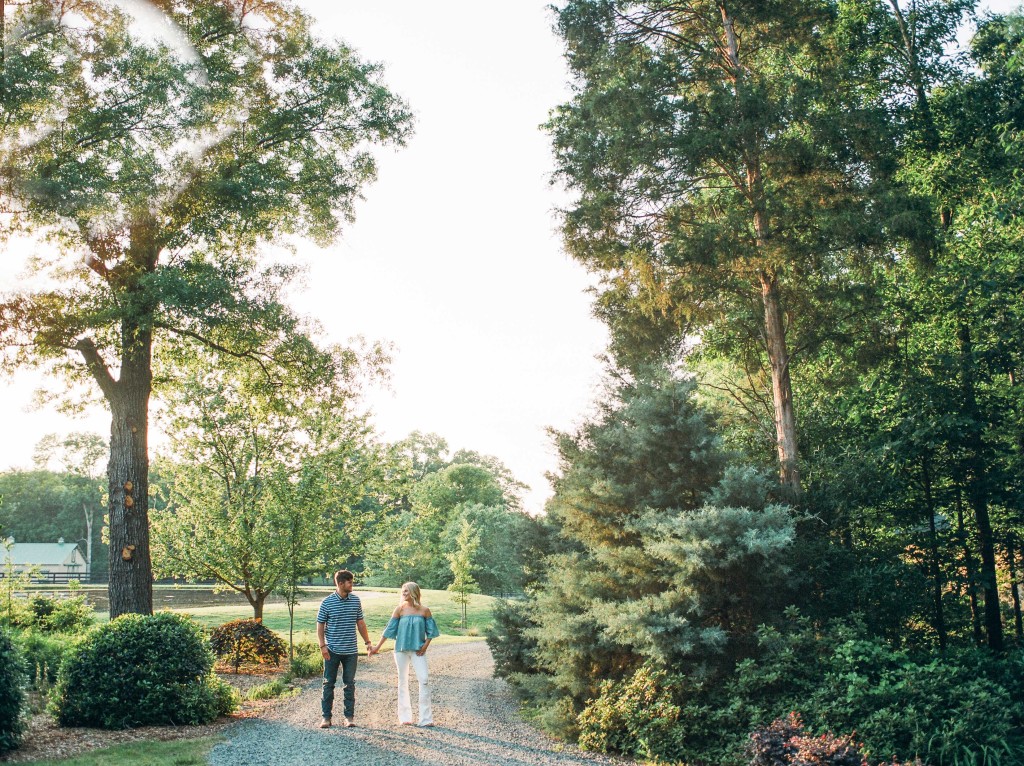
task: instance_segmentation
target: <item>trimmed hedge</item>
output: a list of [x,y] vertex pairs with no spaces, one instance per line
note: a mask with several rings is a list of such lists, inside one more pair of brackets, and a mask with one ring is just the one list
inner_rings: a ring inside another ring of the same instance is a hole
[[0,755],[16,748],[20,745],[25,726],[24,712],[25,696],[24,690],[25,676],[25,665],[21,654],[9,635],[0,629]]
[[149,616],[128,614],[95,628],[66,657],[59,671],[51,708],[60,724],[66,726],[91,726],[111,729],[150,725],[195,725],[209,722],[237,707],[237,693],[212,673],[213,659],[202,628],[188,618],[167,612]]

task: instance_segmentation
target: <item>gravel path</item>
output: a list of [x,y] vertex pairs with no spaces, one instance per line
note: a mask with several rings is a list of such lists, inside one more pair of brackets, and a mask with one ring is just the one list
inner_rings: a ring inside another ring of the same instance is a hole
[[[210,756],[210,766],[317,764],[321,766],[571,766],[586,764],[627,764],[631,761],[582,752],[551,739],[520,720],[516,700],[505,683],[492,677],[493,663],[485,641],[438,646],[429,652],[435,727],[422,729],[397,724],[396,668],[390,652],[369,659],[361,658],[357,676],[356,727],[319,730],[321,682],[316,678],[304,687],[300,696],[280,702],[257,719],[242,721],[225,731],[228,741],[215,747]],[[417,693],[415,675],[411,674],[411,692],[414,708]],[[336,690],[335,708],[341,707],[341,683]],[[335,709],[336,720],[341,720],[340,709]]]

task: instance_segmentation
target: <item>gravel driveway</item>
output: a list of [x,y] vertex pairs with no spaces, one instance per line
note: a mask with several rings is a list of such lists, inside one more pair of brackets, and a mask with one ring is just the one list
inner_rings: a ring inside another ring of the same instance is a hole
[[[294,765],[343,766],[564,766],[584,764],[628,764],[627,760],[586,753],[554,741],[520,720],[515,699],[505,682],[492,678],[493,663],[485,641],[438,646],[429,651],[435,727],[422,729],[397,724],[396,673],[392,654],[386,653],[368,660],[361,657],[357,677],[356,728],[319,730],[321,682],[316,678],[304,687],[300,696],[280,702],[257,719],[244,720],[225,731],[228,741],[215,747],[210,758],[211,766]],[[414,708],[417,693],[415,675],[411,674],[411,691]],[[341,706],[341,684],[336,691],[336,708]]]

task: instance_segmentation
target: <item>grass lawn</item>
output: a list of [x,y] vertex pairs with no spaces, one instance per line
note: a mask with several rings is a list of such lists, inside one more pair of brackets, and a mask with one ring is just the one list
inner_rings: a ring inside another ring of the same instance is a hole
[[225,740],[223,737],[207,737],[202,739],[186,740],[133,742],[95,750],[80,756],[59,760],[32,761],[37,766],[99,766],[204,766],[208,761],[208,754],[215,745]]
[[[461,629],[461,606],[454,601],[451,593],[441,590],[423,590],[423,602],[431,609],[442,635],[434,641],[435,645],[481,639],[492,622],[491,610],[494,597],[472,594],[467,609],[467,629]],[[397,589],[356,589],[356,594],[367,591],[387,594],[380,597],[362,597],[365,620],[371,637],[376,643],[398,601]],[[309,589],[310,593],[295,609],[295,643],[316,642],[316,616],[320,601],[334,589],[329,588]],[[203,625],[214,627],[233,620],[252,618],[252,610],[244,601],[238,605],[224,606],[184,607],[172,610],[190,615]],[[289,617],[286,604],[265,604],[263,619],[265,625],[287,639],[289,627]]]

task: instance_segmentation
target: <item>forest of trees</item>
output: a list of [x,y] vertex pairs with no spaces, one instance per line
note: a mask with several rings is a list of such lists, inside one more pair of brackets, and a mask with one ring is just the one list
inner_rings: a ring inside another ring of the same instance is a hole
[[[1024,760],[1020,581],[1024,485],[1024,227],[1020,166],[1024,132],[1024,17],[980,16],[970,0],[763,2],[569,0],[556,13],[572,77],[572,96],[548,122],[561,178],[577,195],[561,218],[567,249],[600,279],[596,307],[612,333],[607,388],[599,416],[558,439],[561,463],[526,601],[503,607],[492,643],[498,666],[548,726],[591,747],[689,763],[743,763],[750,732],[797,711],[811,732],[855,733],[872,762],[920,758],[927,763],[1004,763]],[[970,48],[959,53],[956,39],[971,32]]]

